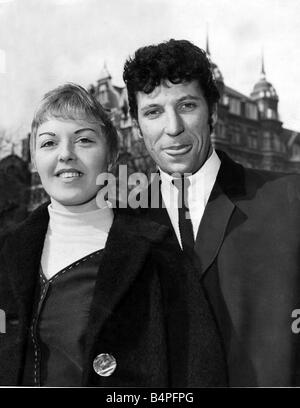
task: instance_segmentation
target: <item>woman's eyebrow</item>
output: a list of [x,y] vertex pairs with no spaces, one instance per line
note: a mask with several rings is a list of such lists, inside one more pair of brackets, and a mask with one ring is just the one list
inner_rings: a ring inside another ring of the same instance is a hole
[[37,136],[39,137],[45,135],[56,136],[56,134],[52,132],[45,132],[41,133]]
[[86,131],[91,131],[95,133],[96,133],[96,130],[91,128],[82,128],[77,130],[73,133],[76,134]]

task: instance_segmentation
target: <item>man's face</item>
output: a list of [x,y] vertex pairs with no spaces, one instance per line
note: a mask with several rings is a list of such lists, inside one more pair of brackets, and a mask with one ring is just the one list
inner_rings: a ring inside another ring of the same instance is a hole
[[[150,155],[161,169],[169,174],[178,173],[194,173],[203,165],[208,156],[211,149],[208,106],[202,91],[197,80],[175,84],[168,81],[162,83],[149,94],[142,92],[137,92],[138,122],[146,147]],[[216,120],[216,115],[214,112],[212,120]]]

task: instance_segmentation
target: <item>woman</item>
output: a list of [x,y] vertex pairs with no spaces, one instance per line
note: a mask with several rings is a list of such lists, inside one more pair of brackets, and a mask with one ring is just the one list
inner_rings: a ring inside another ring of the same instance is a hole
[[198,315],[194,311],[199,299],[198,277],[189,270],[188,274],[169,236],[168,229],[136,215],[133,211],[96,206],[99,187],[96,183],[97,176],[106,171],[114,163],[117,153],[117,134],[101,105],[83,88],[74,84],[66,84],[46,94],[33,119],[31,137],[32,160],[51,201],[36,209],[27,220],[3,237],[0,242],[0,308],[6,312],[6,333],[0,336],[0,385],[69,386],[180,386],[197,385],[197,378],[193,376],[193,369],[197,371],[198,351],[188,340],[196,334]]

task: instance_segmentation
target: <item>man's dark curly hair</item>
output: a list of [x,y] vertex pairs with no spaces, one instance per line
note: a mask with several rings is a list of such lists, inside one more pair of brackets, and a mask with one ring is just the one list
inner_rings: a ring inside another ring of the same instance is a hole
[[210,115],[210,126],[212,125],[211,116],[213,112],[214,106],[218,101],[220,96],[212,72],[211,64],[204,50],[203,50],[186,40],[178,40],[170,39],[169,41],[156,45],[152,45],[140,48],[135,52],[133,58],[128,58],[124,66],[123,78],[127,87],[130,111],[133,118],[137,120],[138,116],[137,111],[137,107],[136,92],[141,91],[147,93],[151,93],[162,81],[167,80],[175,84],[187,81],[198,80],[200,86],[204,94],[208,107]]

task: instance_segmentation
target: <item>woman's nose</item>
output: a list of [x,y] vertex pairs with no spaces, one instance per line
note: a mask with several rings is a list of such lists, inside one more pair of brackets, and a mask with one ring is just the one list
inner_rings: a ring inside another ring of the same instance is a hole
[[166,114],[166,120],[165,131],[168,135],[172,136],[176,136],[180,134],[184,131],[184,125],[181,116],[174,110],[171,111]]
[[58,157],[59,161],[66,162],[71,161],[76,159],[76,155],[74,151],[74,148],[71,143],[67,143],[69,144],[62,144],[60,148]]

